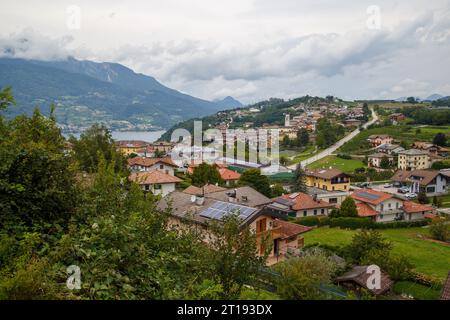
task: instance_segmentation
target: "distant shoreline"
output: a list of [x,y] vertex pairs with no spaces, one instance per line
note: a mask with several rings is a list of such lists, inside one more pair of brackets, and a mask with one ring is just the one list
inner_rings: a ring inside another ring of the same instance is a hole
[[[154,142],[158,140],[167,130],[158,130],[156,131],[111,131],[112,136],[114,140],[140,140],[148,142]],[[82,132],[66,132],[62,131],[62,135],[67,138],[73,136],[79,138]]]

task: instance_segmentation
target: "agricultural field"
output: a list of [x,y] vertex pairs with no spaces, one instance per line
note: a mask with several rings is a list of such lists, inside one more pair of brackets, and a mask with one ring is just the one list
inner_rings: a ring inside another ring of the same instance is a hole
[[366,154],[371,152],[370,147],[367,142],[367,138],[371,135],[376,134],[387,134],[393,137],[396,143],[404,142],[405,144],[410,145],[417,140],[431,142],[436,134],[440,132],[445,132],[450,139],[450,126],[433,126],[401,125],[396,126],[390,126],[378,128],[373,128],[365,130],[358,134],[355,138],[348,142],[338,149],[338,152],[349,154]]
[[[400,229],[392,229],[380,230],[381,234],[393,243],[393,253],[409,257],[414,265],[417,271],[437,278],[443,281],[446,277],[450,269],[450,245],[441,244],[424,239],[423,237],[428,236],[428,232],[427,228],[404,228]],[[343,246],[349,243],[356,231],[336,228],[320,227],[304,234],[305,241],[305,245],[316,243],[339,245]]]
[[328,156],[307,166],[307,168],[312,169],[327,168],[331,167],[342,171],[348,173],[353,173],[356,168],[367,167],[361,160],[355,159],[343,159],[336,156]]

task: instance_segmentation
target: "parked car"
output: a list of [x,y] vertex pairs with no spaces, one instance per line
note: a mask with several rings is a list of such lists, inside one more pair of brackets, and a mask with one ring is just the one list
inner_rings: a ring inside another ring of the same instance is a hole
[[394,182],[393,185],[395,187],[400,187],[403,185],[399,182]]
[[402,187],[396,190],[398,191],[396,192],[404,194],[409,193],[409,188],[407,187]]
[[358,186],[359,187],[363,188],[367,188],[370,187],[370,183],[368,182],[361,182],[363,183],[359,183]]
[[384,188],[391,188],[393,185],[389,183],[385,183],[384,186]]
[[405,194],[405,197],[408,199],[414,199],[418,196],[417,195],[416,193],[411,193],[409,192]]

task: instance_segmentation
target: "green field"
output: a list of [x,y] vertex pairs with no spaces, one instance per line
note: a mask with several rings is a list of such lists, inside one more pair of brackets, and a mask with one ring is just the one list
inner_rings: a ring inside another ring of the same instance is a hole
[[440,295],[440,289],[431,288],[426,286],[409,281],[400,281],[395,283],[393,289],[396,294],[407,294],[412,296],[416,299],[423,300],[435,300],[439,299]]
[[362,161],[357,159],[345,159],[339,158],[335,156],[328,156],[311,164],[306,167],[312,169],[327,168],[332,167],[348,173],[353,173],[356,168],[366,167]]
[[400,125],[396,126],[391,126],[379,128],[374,128],[363,131],[350,141],[337,150],[342,153],[353,154],[365,154],[370,153],[370,147],[367,142],[368,137],[373,134],[387,134],[393,137],[396,143],[400,143],[402,141],[409,145],[410,145],[417,140],[431,142],[436,134],[439,132],[445,132],[450,139],[450,126],[425,126]]
[[437,197],[437,198],[442,200],[442,207],[447,208],[449,208],[450,206],[450,194],[448,194],[446,195]]
[[[417,271],[444,280],[450,269],[450,245],[445,245],[436,243],[418,238],[419,235],[427,235],[429,231],[425,228],[404,228],[402,229],[395,229],[379,230],[383,235],[392,242],[394,246],[393,251],[394,254],[401,254],[410,258]],[[305,241],[305,245],[316,243],[320,243],[334,245],[345,245],[349,243],[353,235],[357,231],[346,230],[335,228],[321,227],[304,234]]]

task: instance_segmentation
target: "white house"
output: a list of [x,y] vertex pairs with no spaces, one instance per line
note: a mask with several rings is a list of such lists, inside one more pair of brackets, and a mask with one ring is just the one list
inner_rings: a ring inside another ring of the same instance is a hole
[[175,191],[176,183],[183,181],[177,177],[165,173],[157,170],[153,171],[143,172],[137,172],[133,173],[129,176],[129,180],[134,182],[140,185],[144,191],[151,192],[156,195],[162,195],[163,197],[172,192]]
[[351,196],[355,200],[357,207],[359,216],[364,217],[372,217],[377,222],[387,222],[407,220],[407,221],[423,219],[428,217],[434,210],[432,206],[419,204],[409,201],[404,201],[393,196],[394,195],[369,189],[361,189],[354,192]]
[[128,165],[129,169],[133,172],[146,172],[153,171],[157,170],[173,176],[174,174],[174,170],[179,167],[169,158],[154,158],[136,157],[128,159]]

